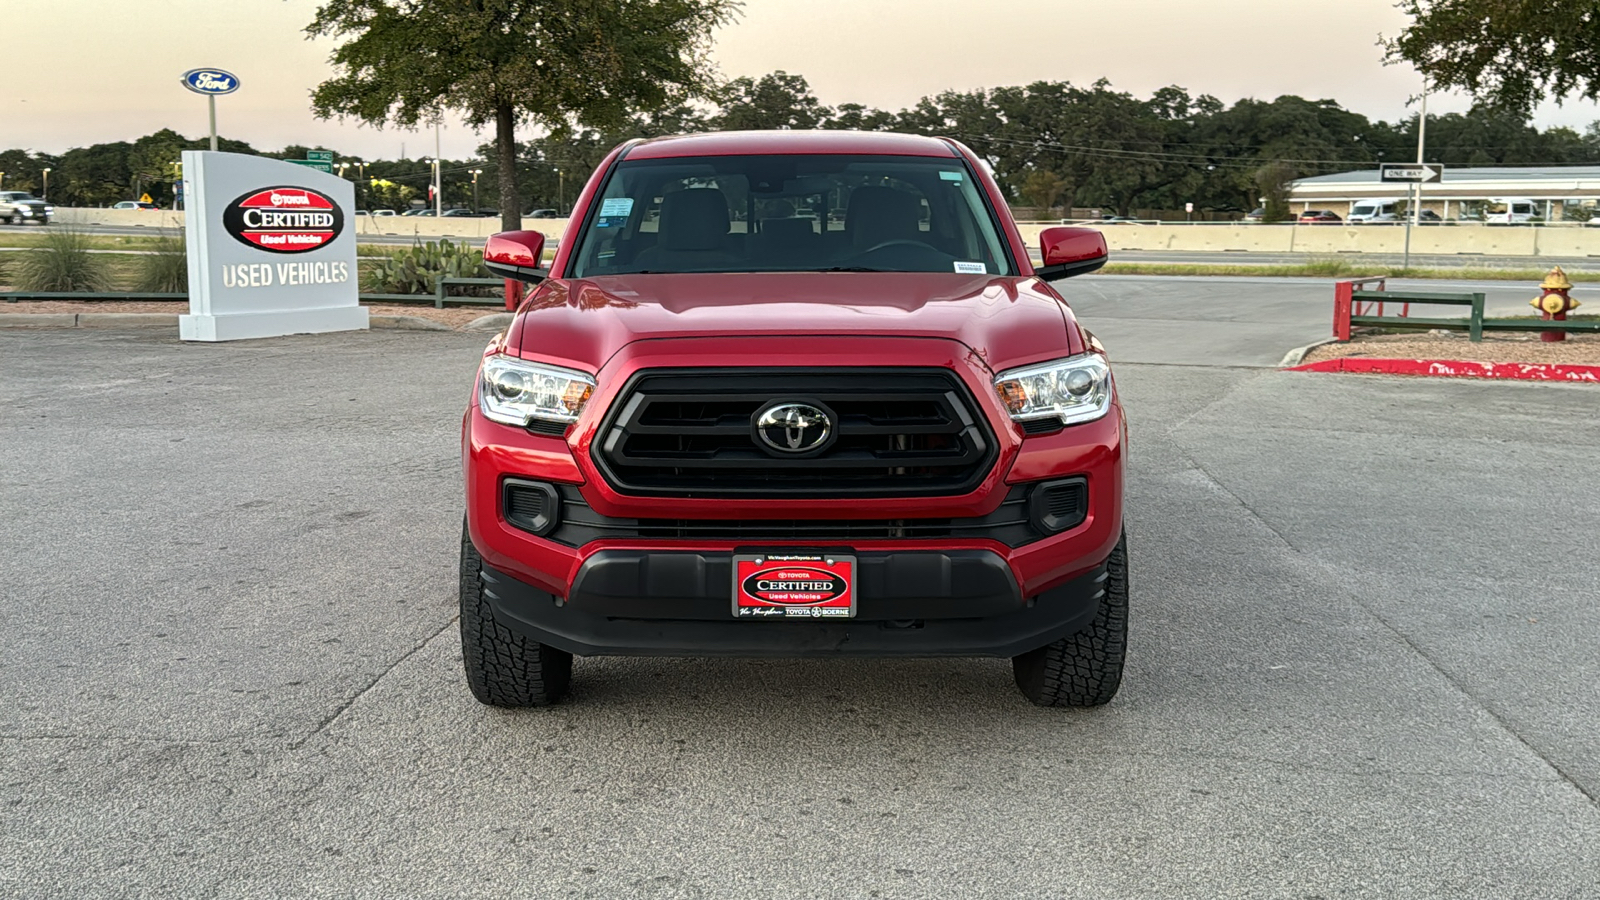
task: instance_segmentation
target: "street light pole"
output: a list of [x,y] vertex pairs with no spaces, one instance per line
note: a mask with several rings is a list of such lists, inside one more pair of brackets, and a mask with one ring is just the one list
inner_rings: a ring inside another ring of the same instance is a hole
[[[1406,219],[1405,245],[1403,263],[1403,269],[1408,270],[1411,244],[1411,230],[1414,225],[1420,225],[1421,181],[1414,181],[1411,190],[1411,209]],[[1425,138],[1427,107],[1427,87],[1424,83],[1419,114],[1417,161],[1419,168],[1425,163]]]
[[474,215],[478,215],[480,208],[478,183],[478,179],[482,172],[481,168],[471,170],[473,189],[473,211]]
[[434,159],[435,211],[435,217],[442,217],[442,189],[440,164],[441,140],[441,124],[436,120],[436,151]]
[[43,188],[42,199],[48,201],[48,176],[51,170],[48,166],[42,169],[43,183]]

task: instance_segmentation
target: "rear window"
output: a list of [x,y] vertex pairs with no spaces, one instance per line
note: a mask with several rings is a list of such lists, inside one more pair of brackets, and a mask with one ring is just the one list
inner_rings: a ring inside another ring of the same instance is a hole
[[863,155],[765,155],[623,161],[610,175],[578,239],[571,277],[647,273],[802,271],[888,271],[1010,275],[1015,271],[1006,254],[995,215],[961,159]]

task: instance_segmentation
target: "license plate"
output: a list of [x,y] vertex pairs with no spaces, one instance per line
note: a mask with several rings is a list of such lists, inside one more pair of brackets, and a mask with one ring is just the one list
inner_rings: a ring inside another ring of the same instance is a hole
[[855,557],[850,555],[791,552],[734,555],[734,617],[745,619],[825,619],[854,617],[856,603],[854,589]]

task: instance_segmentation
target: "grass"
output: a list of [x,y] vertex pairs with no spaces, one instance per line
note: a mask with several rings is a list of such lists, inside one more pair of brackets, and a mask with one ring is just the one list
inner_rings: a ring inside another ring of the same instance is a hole
[[[1356,264],[1342,259],[1318,260],[1298,264],[1274,265],[1216,264],[1110,263],[1099,271],[1104,274],[1119,275],[1191,276],[1247,276],[1347,278],[1376,277],[1460,280],[1495,280],[1529,282],[1536,286],[1548,272],[1548,268],[1405,268],[1394,266]],[[1600,272],[1569,272],[1567,277],[1575,283],[1600,282]]]
[[188,290],[188,262],[184,239],[181,234],[174,236],[162,236],[151,253],[122,257],[118,261],[130,260],[134,265],[133,291],[143,293],[182,293]]
[[6,260],[6,278],[21,291],[102,291],[110,289],[112,280],[109,262],[104,256],[90,253],[88,237],[79,231],[66,228],[56,228],[43,237],[38,245],[26,251],[9,255],[17,258]]

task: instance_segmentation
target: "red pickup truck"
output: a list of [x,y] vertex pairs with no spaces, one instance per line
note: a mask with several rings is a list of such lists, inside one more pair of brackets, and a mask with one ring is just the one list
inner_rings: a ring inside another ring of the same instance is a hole
[[461,547],[461,627],[467,683],[479,701],[505,708],[551,704],[569,690],[574,655],[890,657],[962,656],[1011,658],[1020,691],[1040,706],[1092,706],[1110,701],[1121,681],[1127,631],[1128,580],[1123,518],[1125,423],[1106,355],[1047,281],[1099,269],[1108,253],[1096,230],[1045,228],[1036,267],[991,175],[969,149],[952,140],[876,132],[708,133],[630,142],[612,151],[586,185],[548,270],[542,235],[529,231],[495,234],[484,250],[491,271],[532,285],[510,325],[484,352],[462,426],[467,513]]

